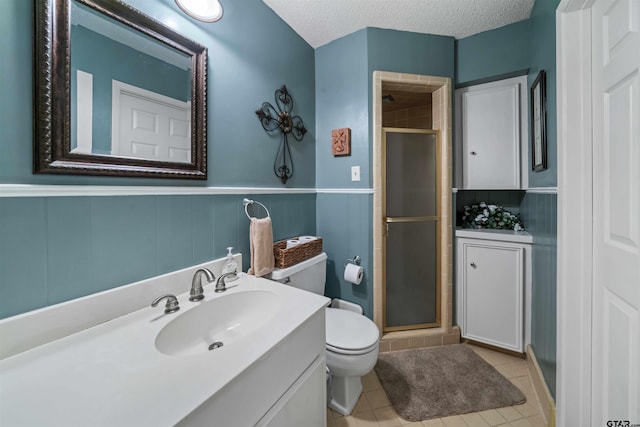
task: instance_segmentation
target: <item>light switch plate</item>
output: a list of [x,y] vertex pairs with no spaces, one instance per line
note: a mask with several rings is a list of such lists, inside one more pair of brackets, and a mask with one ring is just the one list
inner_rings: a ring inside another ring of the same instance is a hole
[[351,180],[354,181],[360,181],[360,166],[352,166],[351,169]]

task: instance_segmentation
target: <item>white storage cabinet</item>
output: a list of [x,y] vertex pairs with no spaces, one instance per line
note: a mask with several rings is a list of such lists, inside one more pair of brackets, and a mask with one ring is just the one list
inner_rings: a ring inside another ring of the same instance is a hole
[[257,424],[256,427],[266,426],[271,427],[296,427],[300,426],[321,427],[326,427],[326,399],[327,401],[325,355],[314,362]]
[[456,90],[456,187],[464,189],[526,189],[528,185],[528,157],[527,80],[526,76],[522,76],[489,83],[466,87]]
[[[463,338],[522,353],[525,346],[525,330],[529,330],[529,319],[525,319],[525,301],[530,301],[530,288],[526,286],[530,253],[530,245],[516,242],[457,237],[457,317]],[[528,344],[529,337],[527,332],[526,340]]]

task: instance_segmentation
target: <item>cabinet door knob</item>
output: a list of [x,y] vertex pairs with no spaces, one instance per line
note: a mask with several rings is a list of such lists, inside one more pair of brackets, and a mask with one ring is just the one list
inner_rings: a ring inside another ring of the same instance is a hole
[[475,268],[478,266],[474,263],[476,262],[471,262],[470,265],[471,267]]
[[477,152],[473,151],[471,151],[470,154],[475,156],[476,154],[477,156]]

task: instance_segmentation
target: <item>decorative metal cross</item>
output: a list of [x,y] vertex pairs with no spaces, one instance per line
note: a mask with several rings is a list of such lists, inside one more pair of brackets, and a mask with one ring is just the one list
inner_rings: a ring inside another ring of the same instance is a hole
[[[274,161],[273,171],[283,184],[286,184],[287,180],[293,176],[293,161],[288,142],[288,135],[290,134],[298,141],[302,140],[307,131],[300,117],[291,115],[293,108],[293,100],[284,84],[281,88],[276,90],[274,96],[278,109],[268,102],[264,102],[261,108],[256,110],[256,114],[266,132],[270,133],[279,130],[282,132],[282,139]],[[277,166],[280,153],[282,153],[282,162],[280,166]]]

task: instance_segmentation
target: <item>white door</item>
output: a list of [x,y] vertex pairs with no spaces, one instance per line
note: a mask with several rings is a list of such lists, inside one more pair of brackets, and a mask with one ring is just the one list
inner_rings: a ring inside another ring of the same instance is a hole
[[608,420],[625,420],[631,423],[640,423],[640,361],[639,352],[640,330],[639,320],[640,298],[640,127],[640,36],[638,32],[640,17],[640,0],[597,0],[592,8],[593,173],[593,331],[592,349],[593,371],[592,396],[592,425],[604,426]]
[[190,112],[190,103],[181,101],[117,81],[113,81],[112,142],[112,155],[161,161],[191,163]]
[[457,244],[462,245],[462,255],[459,259],[462,277],[462,311],[459,315],[462,319],[462,336],[466,338],[519,352],[523,352],[523,295],[523,248],[512,245],[502,244],[479,243],[460,239]]
[[460,89],[461,116],[463,185],[465,189],[520,189],[520,183],[521,101],[520,103],[521,77],[497,82]]

